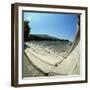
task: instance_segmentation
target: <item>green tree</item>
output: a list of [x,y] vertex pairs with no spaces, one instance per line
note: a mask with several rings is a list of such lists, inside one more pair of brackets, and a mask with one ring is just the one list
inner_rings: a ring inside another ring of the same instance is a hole
[[24,41],[27,41],[28,39],[29,34],[31,29],[29,23],[29,21],[24,21]]

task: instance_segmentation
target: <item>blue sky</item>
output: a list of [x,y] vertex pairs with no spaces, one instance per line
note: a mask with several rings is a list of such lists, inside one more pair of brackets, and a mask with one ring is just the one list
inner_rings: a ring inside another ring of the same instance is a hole
[[76,28],[77,14],[63,14],[49,13],[42,13],[28,12],[24,12],[24,20],[28,20],[30,22],[29,24],[31,28],[31,32],[29,33],[34,34],[48,34],[48,35],[63,39],[67,39],[71,41],[73,41],[75,36]]

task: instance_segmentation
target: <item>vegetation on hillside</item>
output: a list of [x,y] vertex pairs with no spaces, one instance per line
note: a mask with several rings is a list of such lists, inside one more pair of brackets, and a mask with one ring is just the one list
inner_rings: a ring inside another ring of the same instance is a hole
[[24,41],[28,41],[28,38],[31,28],[29,24],[29,21],[24,21]]

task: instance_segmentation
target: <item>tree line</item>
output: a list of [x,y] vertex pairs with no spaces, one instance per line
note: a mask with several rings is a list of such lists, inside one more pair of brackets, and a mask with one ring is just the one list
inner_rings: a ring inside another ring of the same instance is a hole
[[31,29],[29,22],[30,24],[30,22],[25,20],[24,23],[24,41],[28,41],[29,34]]

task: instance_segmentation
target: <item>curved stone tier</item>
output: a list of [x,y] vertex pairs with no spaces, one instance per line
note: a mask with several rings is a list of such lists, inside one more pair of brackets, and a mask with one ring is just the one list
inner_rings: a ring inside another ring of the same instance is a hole
[[59,61],[63,59],[59,59],[59,60],[56,58],[52,56],[47,54],[45,55],[38,54],[34,52],[31,48],[27,48],[26,47],[25,52],[31,62],[39,69],[45,73],[48,73],[48,75],[53,75],[51,74],[56,75],[70,75],[68,74],[72,75],[70,74],[78,75],[80,70],[80,65],[79,67],[80,63],[80,51],[79,53],[80,49],[80,41],[77,46],[75,48],[66,59],[64,59],[60,64],[59,62],[58,66],[55,66],[55,65],[58,61],[61,62]]

